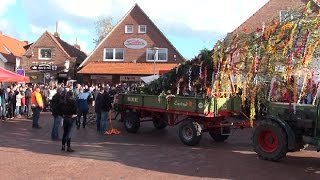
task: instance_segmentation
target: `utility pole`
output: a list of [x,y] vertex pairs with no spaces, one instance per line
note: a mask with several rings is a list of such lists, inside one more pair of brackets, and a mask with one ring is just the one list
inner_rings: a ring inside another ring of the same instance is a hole
[[156,72],[156,60],[158,60],[158,52],[159,48],[157,47],[153,47],[152,50],[153,48],[154,56],[154,68],[153,66],[154,71],[154,75],[158,74]]

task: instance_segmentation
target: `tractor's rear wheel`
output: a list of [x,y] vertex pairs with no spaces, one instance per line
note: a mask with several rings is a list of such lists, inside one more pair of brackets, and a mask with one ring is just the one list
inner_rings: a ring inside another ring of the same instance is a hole
[[288,142],[286,133],[282,127],[277,123],[272,121],[266,120],[260,122],[257,126],[254,131],[252,141],[253,139],[253,146],[255,151],[261,159],[274,161],[278,161],[286,156],[286,154],[288,151]]

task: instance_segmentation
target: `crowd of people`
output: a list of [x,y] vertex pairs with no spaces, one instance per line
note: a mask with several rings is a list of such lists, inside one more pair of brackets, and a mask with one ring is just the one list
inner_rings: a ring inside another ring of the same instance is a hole
[[[102,85],[92,86],[76,84],[76,87],[71,84],[65,85],[56,83],[52,83],[49,85],[27,84],[13,84],[5,88],[0,88],[0,116],[3,121],[10,119],[18,119],[23,116],[32,119],[32,128],[37,129],[42,129],[39,125],[40,113],[42,111],[51,111],[53,118],[53,124],[51,134],[51,140],[62,140],[62,151],[72,152],[74,151],[71,147],[71,138],[74,125],[76,125],[76,129],[86,128],[87,122],[87,118],[90,108],[94,108],[94,112],[96,116],[96,127],[98,132],[102,134],[106,133],[108,116],[112,108],[113,100],[113,95],[117,92],[122,92],[127,90],[126,84],[115,87],[111,87],[108,85]],[[59,130],[63,124],[63,134],[61,139],[59,135]]]

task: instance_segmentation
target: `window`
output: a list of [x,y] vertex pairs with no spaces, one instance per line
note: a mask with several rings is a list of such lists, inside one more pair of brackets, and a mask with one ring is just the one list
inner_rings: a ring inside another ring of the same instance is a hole
[[139,25],[139,33],[146,33],[146,27],[147,29],[146,25]]
[[125,28],[125,33],[133,33],[133,25],[126,25]]
[[104,51],[104,60],[107,61],[123,61],[124,59],[124,49],[120,48],[105,48]]
[[280,23],[284,23],[284,22],[299,18],[302,15],[299,12],[290,10],[280,10],[279,16],[280,20]]
[[148,48],[147,51],[147,61],[153,61],[164,62],[168,61],[168,49],[166,48],[158,48],[158,50],[155,50],[151,48]]
[[51,60],[52,54],[52,52],[50,48],[40,48],[39,51],[39,59],[42,60]]

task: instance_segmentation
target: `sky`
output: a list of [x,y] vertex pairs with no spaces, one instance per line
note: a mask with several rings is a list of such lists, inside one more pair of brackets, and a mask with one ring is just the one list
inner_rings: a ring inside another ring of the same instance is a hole
[[52,33],[56,31],[56,22],[58,22],[58,32],[61,38],[71,44],[78,43],[83,51],[88,54],[92,52],[95,46],[93,39],[97,37],[95,30],[94,22],[101,17],[111,17],[114,25],[137,3],[176,48],[186,59],[191,59],[198,54],[203,48],[212,49],[217,40],[223,39],[228,32],[231,32],[240,25],[267,2],[269,0],[164,0],[158,1],[150,0],[47,0],[0,0],[0,30],[4,34],[20,40],[25,40],[31,43],[37,40],[46,30]]

